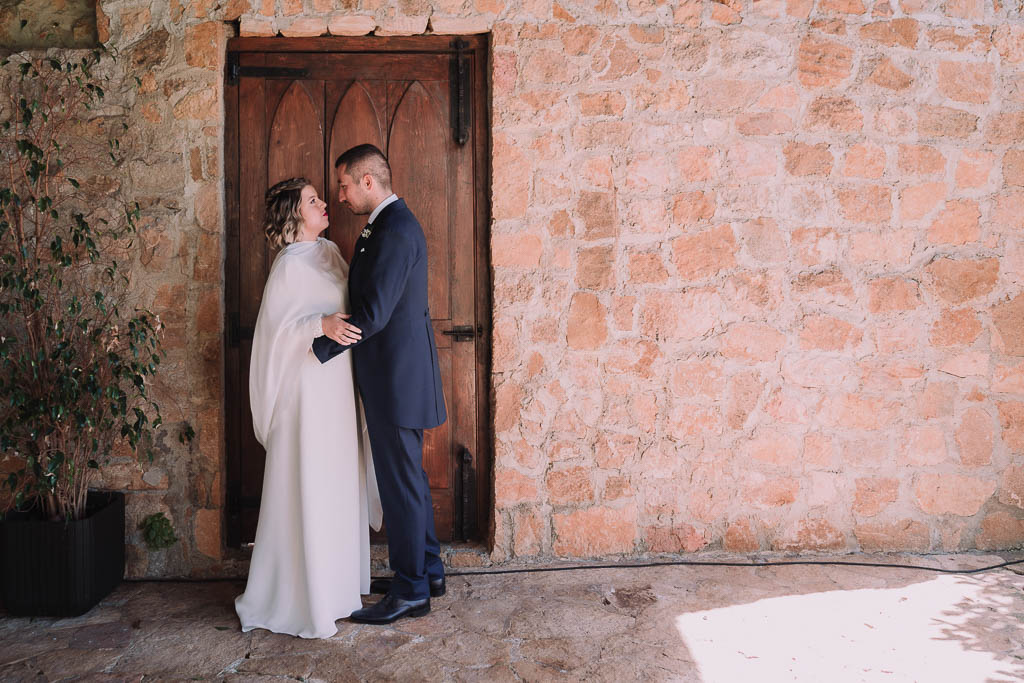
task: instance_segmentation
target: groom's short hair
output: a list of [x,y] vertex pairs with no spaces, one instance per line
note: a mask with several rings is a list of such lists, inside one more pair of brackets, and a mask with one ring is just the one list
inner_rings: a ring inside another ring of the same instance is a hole
[[392,181],[390,166],[386,157],[381,150],[371,144],[362,144],[351,148],[341,154],[335,162],[335,170],[344,165],[347,174],[355,180],[361,179],[365,175],[370,174],[383,189],[390,190]]

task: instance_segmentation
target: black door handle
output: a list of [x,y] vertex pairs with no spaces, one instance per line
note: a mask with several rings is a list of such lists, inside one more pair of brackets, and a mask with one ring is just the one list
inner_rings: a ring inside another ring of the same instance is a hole
[[482,337],[482,327],[478,324],[475,330],[472,325],[454,326],[451,330],[442,331],[442,334],[453,337],[454,342],[460,342],[473,341],[475,337]]

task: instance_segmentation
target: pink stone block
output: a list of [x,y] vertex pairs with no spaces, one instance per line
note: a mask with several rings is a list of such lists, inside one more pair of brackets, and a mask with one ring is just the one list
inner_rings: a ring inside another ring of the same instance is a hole
[[856,514],[863,516],[874,516],[880,513],[890,504],[896,501],[899,487],[899,480],[890,478],[860,478],[855,481],[856,488],[853,509]]
[[940,364],[939,370],[948,374],[959,377],[980,376],[987,376],[989,372],[989,360],[990,356],[987,352],[973,351],[949,357]]
[[420,16],[405,16],[403,15],[381,20],[378,24],[375,34],[385,36],[419,35],[426,32],[428,16],[424,15]]
[[1012,465],[1003,472],[999,482],[998,498],[999,502],[1005,505],[1009,505],[1024,509],[1024,466],[1020,465]]
[[328,34],[327,21],[322,17],[299,17],[283,25],[280,30],[281,34],[286,37],[315,37]]
[[750,484],[746,488],[744,494],[744,501],[755,507],[764,509],[789,505],[796,501],[797,494],[800,488],[799,480],[793,478],[778,478]]
[[917,477],[914,487],[914,494],[917,505],[927,514],[950,514],[965,517],[973,516],[992,495],[996,488],[996,481],[954,474],[922,474]]
[[971,467],[979,467],[990,463],[994,444],[994,418],[980,408],[972,407],[965,412],[956,431],[955,438],[959,450],[960,460],[964,465]]
[[573,296],[569,311],[567,330],[567,341],[570,348],[581,350],[593,350],[603,345],[608,336],[607,317],[607,311],[596,295],[586,292],[579,292]]
[[458,17],[443,17],[432,14],[429,20],[429,31],[434,34],[465,35],[487,33],[491,28],[492,20],[482,16]]
[[354,15],[339,13],[335,13],[329,17],[327,26],[329,34],[339,36],[356,36],[367,35],[372,32],[376,27],[376,20],[373,16],[361,15]]
[[962,189],[983,187],[988,184],[994,164],[995,156],[992,152],[981,150],[975,150],[967,149],[962,152],[956,168],[955,179],[957,187]]
[[980,226],[979,221],[981,216],[978,201],[965,199],[946,202],[945,206],[938,214],[928,228],[927,237],[930,242],[946,244],[961,245],[976,241],[980,238]]
[[553,550],[559,556],[585,557],[632,551],[637,533],[637,509],[628,505],[624,508],[592,507],[565,513],[555,513],[552,518],[554,534]]
[[996,404],[999,415],[1000,425],[1002,432],[1002,439],[1012,453],[1019,454],[1024,453],[1024,402],[1018,401],[1001,401]]
[[748,458],[778,466],[791,466],[798,461],[802,442],[796,437],[776,430],[764,429],[743,445],[743,451]]
[[769,325],[754,323],[735,323],[721,337],[720,351],[724,357],[740,359],[757,362],[772,361],[785,344],[786,338],[783,334]]
[[784,532],[782,536],[773,543],[773,549],[781,551],[818,551],[835,550],[846,546],[847,542],[844,533],[831,522],[824,519],[807,519],[798,522]]

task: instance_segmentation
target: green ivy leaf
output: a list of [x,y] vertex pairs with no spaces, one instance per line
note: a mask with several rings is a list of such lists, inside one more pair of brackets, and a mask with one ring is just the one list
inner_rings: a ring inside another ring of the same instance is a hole
[[170,521],[161,511],[145,517],[138,526],[142,530],[145,543],[150,550],[159,550],[169,547],[178,541]]

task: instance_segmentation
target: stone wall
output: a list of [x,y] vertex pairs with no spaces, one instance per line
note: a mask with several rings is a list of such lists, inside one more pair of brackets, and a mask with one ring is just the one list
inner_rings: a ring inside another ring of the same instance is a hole
[[45,47],[85,48],[97,46],[98,42],[96,21],[95,0],[0,0],[0,51]]
[[491,32],[492,42],[492,221],[495,499],[492,560],[700,551],[919,551],[1018,547],[1024,540],[1024,28],[1020,4],[977,0],[728,0],[724,2],[636,0],[100,0],[98,31],[142,85],[125,96],[134,130],[146,151],[129,173],[147,218],[139,253],[139,296],[163,311],[169,326],[168,419],[191,420],[199,437],[190,447],[169,439],[155,464],[125,458],[107,474],[107,484],[129,490],[132,520],[161,509],[175,521],[183,541],[168,552],[132,552],[133,575],[205,575],[240,571],[222,552],[222,68],[227,35],[339,35]]
[[[100,39],[116,54],[122,82],[115,95],[107,94],[107,114],[124,116],[129,126],[122,140],[130,158],[121,181],[126,192],[140,203],[141,213],[133,285],[140,303],[157,312],[165,326],[163,346],[166,352],[155,394],[169,427],[156,444],[156,459],[119,452],[101,471],[100,486],[128,491],[128,575],[133,576],[207,576],[245,574],[237,553],[226,553],[223,545],[224,473],[222,329],[224,225],[223,210],[223,61],[231,25],[220,21],[199,21],[172,3],[158,2],[100,2],[96,11]],[[162,512],[172,521],[180,541],[170,548],[152,553],[146,549],[138,523],[153,512]],[[197,434],[190,444],[177,438],[187,423]]]
[[540,555],[587,556],[642,552],[928,550],[1011,547],[1024,541],[1024,241],[1024,29],[1018,9],[981,2],[752,2],[527,3],[494,24],[494,362],[497,508],[494,558]]

